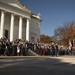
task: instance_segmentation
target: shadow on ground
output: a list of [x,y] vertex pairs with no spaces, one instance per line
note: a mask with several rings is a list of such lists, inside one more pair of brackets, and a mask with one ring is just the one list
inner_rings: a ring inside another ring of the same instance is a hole
[[[0,68],[0,75],[75,75],[75,65],[70,63],[62,62],[61,59],[51,58],[40,58],[42,57],[38,58],[39,57],[35,58],[22,58],[24,59],[20,61],[16,61],[16,58],[15,61],[9,62],[4,62],[7,64],[13,64],[11,66],[3,67],[5,68]],[[14,60],[13,58],[12,60]]]

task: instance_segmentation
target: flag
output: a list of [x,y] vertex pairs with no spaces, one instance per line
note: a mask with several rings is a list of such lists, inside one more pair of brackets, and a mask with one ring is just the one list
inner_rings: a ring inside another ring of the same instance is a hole
[[72,47],[72,44],[70,39],[69,42],[69,46]]

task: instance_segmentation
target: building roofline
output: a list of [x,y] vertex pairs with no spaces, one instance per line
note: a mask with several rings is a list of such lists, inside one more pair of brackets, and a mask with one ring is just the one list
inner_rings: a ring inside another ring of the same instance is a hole
[[21,7],[25,10],[29,11],[31,14],[31,9],[28,8],[18,0],[15,1],[21,6],[19,7]]
[[6,4],[7,5],[8,4],[9,5],[17,8],[28,13],[31,13],[31,10],[22,4],[19,0],[15,0],[15,1],[20,7],[20,8],[15,6],[11,4],[6,2],[7,1],[0,1],[0,3]]
[[39,20],[41,23],[42,21],[42,20],[38,14],[36,14],[32,13],[31,17],[32,17]]

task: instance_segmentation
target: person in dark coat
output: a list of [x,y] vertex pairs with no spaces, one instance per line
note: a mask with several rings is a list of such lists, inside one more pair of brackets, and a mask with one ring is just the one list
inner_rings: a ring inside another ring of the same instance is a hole
[[54,43],[52,43],[51,48],[52,52],[52,56],[56,55],[55,54],[55,48]]
[[3,40],[2,45],[2,55],[4,55],[5,47],[5,42]]
[[55,48],[55,55],[58,56],[58,50],[59,52],[58,46],[56,43]]
[[2,53],[2,43],[0,41],[0,56]]

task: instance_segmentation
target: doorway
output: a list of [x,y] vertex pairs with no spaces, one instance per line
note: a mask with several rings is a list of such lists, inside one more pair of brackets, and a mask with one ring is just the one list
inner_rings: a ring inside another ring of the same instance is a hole
[[8,30],[5,30],[5,37],[8,38]]

